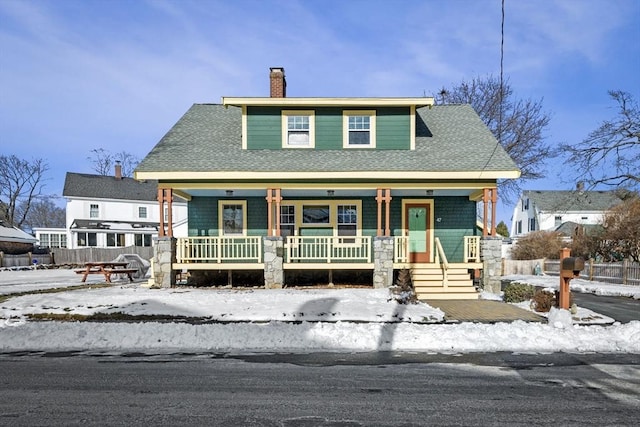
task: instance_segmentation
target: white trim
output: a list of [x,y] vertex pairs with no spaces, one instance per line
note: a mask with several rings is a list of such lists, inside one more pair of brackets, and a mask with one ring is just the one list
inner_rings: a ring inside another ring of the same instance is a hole
[[[247,236],[247,200],[236,200],[232,199],[230,200],[218,200],[218,235],[226,237],[241,236]],[[224,234],[223,211],[225,205],[242,205],[242,234]]]
[[435,104],[433,97],[392,98],[326,98],[304,97],[288,97],[282,98],[260,97],[222,97],[222,104],[226,106],[230,105],[235,106],[307,106],[311,105],[318,106],[361,106],[365,107],[382,106],[431,106]]
[[[376,148],[376,110],[343,110],[342,116],[343,118],[343,148],[348,149]],[[349,117],[369,117],[370,121],[369,126],[369,144],[349,144]]]
[[[429,249],[429,263],[434,263],[434,248],[435,250],[434,241],[434,223],[435,219],[434,212],[434,199],[403,199],[401,207],[402,225],[402,230],[403,236],[407,236],[407,231],[406,216],[405,214],[407,205],[420,204],[425,204],[429,205],[429,225],[428,242],[427,242]],[[408,250],[406,256],[409,256]]]
[[[282,132],[282,148],[304,149],[315,148],[315,110],[281,110]],[[288,144],[288,134],[289,130],[288,125],[288,118],[295,116],[309,116],[309,143],[304,145]]]

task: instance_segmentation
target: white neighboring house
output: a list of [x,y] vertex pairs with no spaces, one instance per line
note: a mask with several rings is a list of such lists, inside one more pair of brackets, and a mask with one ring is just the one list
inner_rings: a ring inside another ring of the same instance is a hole
[[[38,228],[34,229],[41,246],[74,248],[91,247],[103,247],[151,246],[154,237],[158,236],[160,217],[157,185],[157,181],[141,181],[121,176],[120,171],[116,165],[116,175],[108,176],[67,172],[66,176],[63,195],[67,200],[66,209],[66,229]],[[187,236],[187,202],[177,198],[172,205],[172,223],[175,237]],[[164,222],[168,220],[168,213],[165,207]]]
[[574,191],[539,191],[533,190],[523,191],[514,209],[510,233],[511,238],[516,239],[534,231],[548,231],[563,230],[580,225],[593,225],[602,223],[604,214],[613,207],[622,202],[614,191],[583,191],[580,185]]

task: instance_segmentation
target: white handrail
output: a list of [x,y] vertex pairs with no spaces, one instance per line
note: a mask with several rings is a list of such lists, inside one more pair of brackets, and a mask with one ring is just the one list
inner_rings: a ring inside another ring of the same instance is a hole
[[435,237],[435,241],[437,252],[436,250],[436,255],[441,265],[443,272],[443,287],[447,288],[447,283],[448,279],[447,275],[447,271],[449,267],[449,264],[439,238]]

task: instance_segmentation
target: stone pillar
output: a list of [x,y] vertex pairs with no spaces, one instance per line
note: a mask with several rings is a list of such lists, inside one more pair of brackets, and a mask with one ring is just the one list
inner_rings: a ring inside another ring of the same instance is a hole
[[153,250],[152,269],[153,288],[169,288],[175,286],[176,280],[176,274],[171,265],[176,261],[176,239],[172,237],[158,237],[154,239],[155,244]]
[[482,286],[485,291],[493,293],[499,294],[501,290],[502,260],[502,237],[482,236],[480,244],[480,253],[483,264],[482,281]]
[[374,288],[383,288],[392,286],[393,282],[393,267],[394,241],[393,237],[384,237],[373,237],[373,258],[374,262],[373,281]]
[[263,252],[265,289],[279,289],[283,287],[284,281],[283,258],[284,260],[284,237],[274,236],[263,238]]

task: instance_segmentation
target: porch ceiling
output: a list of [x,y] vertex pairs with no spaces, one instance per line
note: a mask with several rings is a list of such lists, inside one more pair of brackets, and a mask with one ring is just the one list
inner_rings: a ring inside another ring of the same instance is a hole
[[[325,197],[338,199],[358,197],[376,197],[377,193],[377,189],[339,189],[328,186],[326,188],[318,189],[282,189],[282,198],[303,198],[307,197],[316,198],[320,198]],[[178,187],[173,187],[193,197],[237,198],[256,197],[266,197],[266,189],[239,189],[229,185],[229,189],[182,189]],[[405,197],[420,197],[427,198],[441,196],[470,196],[476,189],[435,189],[431,190],[421,189],[391,189],[391,196],[400,198]],[[330,190],[333,194],[328,193]]]

